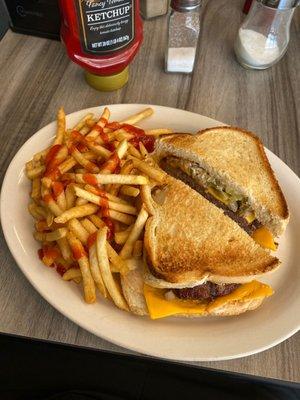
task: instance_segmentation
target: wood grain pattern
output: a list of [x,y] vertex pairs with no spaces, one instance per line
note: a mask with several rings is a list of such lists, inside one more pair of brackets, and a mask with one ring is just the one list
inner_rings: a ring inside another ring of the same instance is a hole
[[[131,82],[123,89],[114,93],[100,93],[85,84],[81,70],[69,61],[61,44],[54,41],[15,34],[9,31],[0,43],[0,86],[1,90],[0,115],[1,148],[0,155],[0,176],[1,182],[11,159],[23,143],[37,130],[54,119],[58,107],[63,104],[67,113],[99,104],[122,103],[150,103],[182,108],[202,114],[230,124],[237,125],[257,132],[267,146],[281,158],[299,175],[300,171],[299,151],[300,145],[300,110],[298,106],[300,98],[300,43],[299,39],[300,17],[298,9],[293,20],[289,49],[283,60],[271,69],[259,72],[245,70],[235,62],[232,48],[234,39],[243,17],[241,11],[243,0],[216,0],[208,2],[204,12],[202,35],[194,74],[190,76],[163,73],[163,64],[166,29],[166,17],[145,22],[145,38],[143,47],[131,67]],[[92,335],[77,326],[61,315],[42,299],[17,268],[1,233],[0,240],[0,331],[123,352],[127,351]],[[300,381],[300,333],[281,344],[260,354],[237,360],[209,363],[194,363],[198,365],[296,381]]]

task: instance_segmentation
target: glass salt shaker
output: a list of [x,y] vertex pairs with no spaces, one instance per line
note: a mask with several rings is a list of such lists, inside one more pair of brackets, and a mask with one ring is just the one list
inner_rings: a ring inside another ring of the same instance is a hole
[[144,19],[149,19],[167,14],[169,5],[169,0],[140,0],[140,5],[141,13]]
[[201,0],[171,0],[171,11],[169,15],[168,28],[168,40],[165,58],[165,68],[166,72],[181,73],[190,73],[193,71],[197,47],[200,30],[200,20]]
[[270,67],[276,63],[282,58],[286,51],[288,46],[290,34],[290,26],[295,7],[299,4],[299,0],[254,0],[251,7],[248,15],[239,30],[235,43],[235,53],[238,61],[243,67],[251,69],[265,69]]

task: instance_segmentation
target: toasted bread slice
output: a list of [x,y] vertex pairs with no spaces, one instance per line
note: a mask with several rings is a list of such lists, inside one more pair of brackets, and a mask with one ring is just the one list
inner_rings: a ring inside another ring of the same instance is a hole
[[[126,276],[122,276],[121,279],[122,288],[124,296],[129,306],[131,312],[140,316],[145,316],[149,314],[143,291],[143,286],[144,284],[142,270],[140,267],[135,270],[130,272]],[[197,314],[176,314],[176,316],[193,318],[211,315],[212,316],[231,316],[238,315],[247,311],[253,310],[259,307],[262,303],[265,297],[262,296],[254,299],[243,299],[229,302],[208,312]]]
[[289,218],[289,214],[286,201],[270,165],[261,142],[254,134],[238,128],[222,126],[201,131],[195,135],[185,134],[175,134],[164,138],[159,141],[156,150],[156,155],[160,158],[171,155],[196,163],[213,177],[217,179],[231,190],[247,198],[257,218],[261,223],[269,228],[274,235],[278,236],[284,232]]
[[198,281],[204,278],[211,281],[215,276],[221,281],[230,279],[234,282],[240,282],[241,278],[261,275],[273,270],[279,265],[279,260],[268,253],[262,248],[244,231],[232,220],[219,209],[182,182],[169,176],[167,183],[155,193],[154,197],[159,203],[152,204],[156,213],[148,219],[145,227],[144,244],[147,264],[151,274],[160,279],[174,283],[184,283],[188,286],[192,282]]

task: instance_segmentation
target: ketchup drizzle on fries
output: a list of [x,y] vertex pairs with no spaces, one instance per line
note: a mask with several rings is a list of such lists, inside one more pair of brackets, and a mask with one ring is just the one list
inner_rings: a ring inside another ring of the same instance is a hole
[[[98,184],[96,177],[92,174],[88,173],[84,174],[83,175],[83,180],[87,183],[93,186],[97,186]],[[94,193],[97,194],[99,193]]]
[[64,185],[60,182],[54,182],[52,185],[53,192],[53,196],[56,201],[57,199],[60,194],[64,192]]
[[[96,119],[91,113],[82,118],[72,129],[67,129],[65,112],[62,107],[57,115],[57,127],[56,136],[51,147],[36,154],[26,165],[25,171],[32,184],[28,209],[35,220],[34,238],[41,244],[37,256],[46,266],[54,268],[65,281],[73,280],[77,284],[82,283],[85,301],[90,304],[96,301],[96,289],[106,298],[110,297],[119,308],[129,310],[119,286],[115,281],[111,271],[124,275],[130,271],[130,267],[126,260],[130,257],[141,257],[143,228],[148,217],[145,204],[147,200],[143,193],[142,186],[164,184],[164,175],[159,169],[148,163],[148,152],[152,152],[156,136],[170,133],[169,129],[157,129],[146,131],[135,126],[139,121],[152,115],[153,110],[149,108],[131,116],[122,122],[114,121],[109,123],[110,111],[105,107],[100,118]],[[141,251],[135,251],[138,243]]]
[[97,236],[97,232],[93,232],[95,233],[90,234],[87,241],[87,245],[88,249],[90,249],[96,241]]

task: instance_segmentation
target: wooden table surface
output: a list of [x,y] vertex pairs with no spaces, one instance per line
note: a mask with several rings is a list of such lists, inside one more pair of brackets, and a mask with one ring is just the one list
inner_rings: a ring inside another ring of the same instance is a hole
[[[9,31],[0,43],[0,86],[1,90],[0,113],[0,165],[1,181],[12,158],[23,143],[40,128],[54,120],[57,108],[63,104],[67,113],[96,105],[115,103],[149,103],[181,108],[211,117],[229,124],[237,125],[255,132],[263,139],[264,143],[299,175],[300,171],[300,133],[299,129],[300,123],[300,81],[299,77],[300,65],[300,14],[298,9],[292,23],[290,44],[286,56],[274,68],[264,71],[247,71],[238,65],[233,56],[233,42],[242,19],[242,0],[215,0],[209,2],[204,11],[203,29],[198,58],[194,73],[190,76],[165,74],[163,70],[163,61],[166,32],[166,17],[144,22],[144,43],[130,70],[131,77],[128,86],[114,93],[100,93],[88,86],[83,79],[82,71],[68,59],[61,44],[55,41],[16,34]],[[11,255],[1,233],[0,241],[0,331],[33,337],[123,352],[127,351],[92,335],[74,324],[49,305],[33,288],[20,271]],[[210,367],[296,381],[300,382],[300,332],[278,346],[259,354],[236,360],[218,362],[194,363]]]

